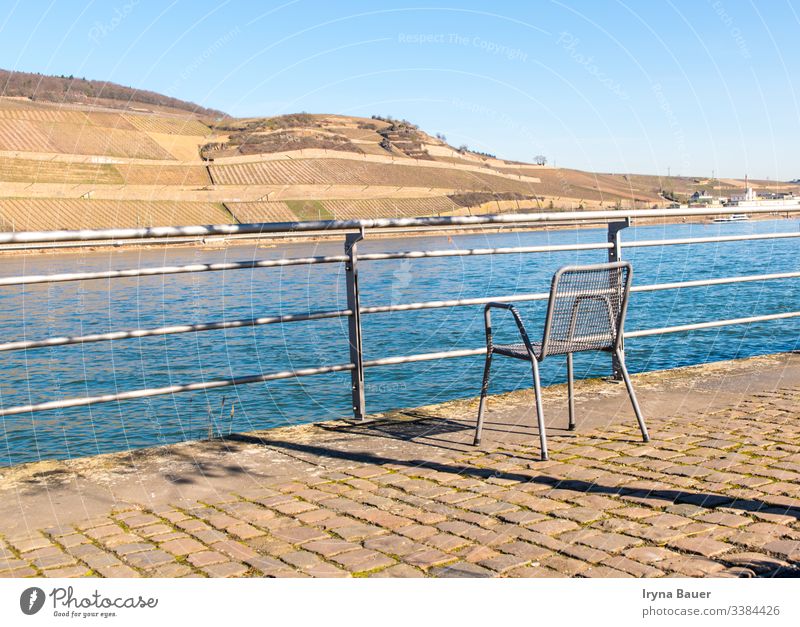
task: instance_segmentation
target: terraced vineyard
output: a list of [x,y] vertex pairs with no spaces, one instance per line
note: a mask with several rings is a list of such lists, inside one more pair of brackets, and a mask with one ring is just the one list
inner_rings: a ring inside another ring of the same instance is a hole
[[85,199],[11,198],[0,200],[0,226],[4,231],[59,230],[65,229],[72,230],[94,228],[127,228],[161,226],[229,223],[233,221],[231,216],[220,203],[169,201],[89,200]]
[[88,124],[42,123],[41,126],[48,140],[57,152],[84,155],[105,155],[141,159],[174,160],[174,157],[146,134],[140,131],[96,126]]
[[314,185],[325,184],[397,186],[496,191],[514,191],[522,193],[535,193],[532,184],[496,175],[453,169],[424,167],[400,164],[378,163],[346,159],[329,159],[321,158],[266,161],[223,165],[210,165],[213,182],[220,185],[286,185],[299,184]]
[[17,182],[56,183],[77,183],[120,184],[125,182],[119,171],[112,164],[98,164],[20,159],[0,157],[0,181]]
[[124,183],[131,185],[188,186],[206,186],[211,183],[206,170],[205,166],[160,165],[121,164],[114,166]]
[[12,119],[0,118],[0,150],[9,151],[48,152],[54,152],[55,148],[51,143],[47,134],[37,126],[35,122],[22,119],[16,120]]
[[268,201],[261,201],[257,202],[248,202],[226,203],[226,206],[239,222],[244,223],[279,222],[289,222],[296,221],[298,218],[285,202],[276,201],[272,202]]
[[337,219],[375,218],[392,217],[412,217],[437,215],[455,210],[460,208],[446,196],[423,198],[391,198],[335,200],[326,200],[322,203],[333,215]]
[[132,114],[125,114],[125,120],[131,124],[133,128],[143,132],[159,133],[177,135],[206,136],[211,134],[211,129],[199,121],[194,119],[189,119],[171,118]]

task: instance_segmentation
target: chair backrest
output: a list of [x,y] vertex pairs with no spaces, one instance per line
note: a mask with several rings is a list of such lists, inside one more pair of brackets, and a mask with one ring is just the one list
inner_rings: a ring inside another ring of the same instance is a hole
[[592,265],[562,267],[555,274],[552,281],[542,343],[541,356],[593,350],[614,349],[621,347],[622,336],[633,268],[629,262],[616,262]]

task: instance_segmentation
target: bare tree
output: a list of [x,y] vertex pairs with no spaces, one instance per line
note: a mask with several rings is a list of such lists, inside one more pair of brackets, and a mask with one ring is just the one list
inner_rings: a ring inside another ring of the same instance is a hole
[[536,165],[543,166],[547,164],[547,157],[543,155],[536,155],[534,159]]

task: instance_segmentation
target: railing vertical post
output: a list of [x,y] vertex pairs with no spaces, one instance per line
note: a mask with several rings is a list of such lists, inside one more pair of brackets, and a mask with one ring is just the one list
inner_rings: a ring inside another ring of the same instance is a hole
[[[622,260],[622,247],[621,232],[626,228],[630,226],[630,218],[626,218],[625,220],[612,222],[608,223],[607,229],[608,241],[613,246],[608,249],[608,258],[609,262],[614,262]],[[623,376],[622,367],[616,354],[612,353],[612,379],[616,381],[623,381]]]
[[365,406],[364,376],[361,319],[360,314],[360,298],[358,282],[357,243],[365,237],[363,229],[357,233],[347,233],[345,241],[345,253],[348,257],[345,267],[346,273],[347,307],[352,313],[348,318],[349,346],[350,362],[355,366],[351,372],[351,387],[353,412],[355,420],[364,420],[366,415]]

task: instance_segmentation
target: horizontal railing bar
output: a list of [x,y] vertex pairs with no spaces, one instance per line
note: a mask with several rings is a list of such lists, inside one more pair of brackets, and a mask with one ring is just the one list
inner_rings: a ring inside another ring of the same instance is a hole
[[449,358],[454,358],[478,355],[486,353],[486,347],[475,349],[467,349],[419,354],[407,356],[388,357],[379,359],[364,361],[364,367],[373,367],[400,364]]
[[[548,292],[508,296],[484,297],[467,299],[460,299],[440,301],[427,301],[405,304],[363,307],[360,310],[362,314],[386,313],[400,311],[410,311],[487,304],[491,302],[521,302],[546,300],[550,297]],[[631,292],[646,292],[671,289],[676,289],[744,282],[793,278],[800,278],[800,272],[791,272],[789,273],[782,273],[699,280],[636,286],[631,287]]]
[[[126,240],[78,241],[32,243],[28,244],[7,244],[0,247],[0,251],[56,250],[92,247],[115,247],[181,244],[204,244],[212,248],[215,244],[233,244],[244,245],[251,241],[266,239],[303,238],[333,238],[349,232],[359,232],[360,229],[354,228],[336,232],[322,231],[284,232],[250,233],[214,236],[209,238],[195,236],[166,238],[160,237]],[[437,226],[415,227],[414,232],[429,232],[434,234],[456,230],[466,230],[470,227],[459,225],[441,225]],[[481,230],[501,232],[506,229],[525,229],[527,222],[508,225],[503,224],[478,226]],[[372,229],[382,235],[400,234],[407,233],[408,228],[394,228]],[[605,226],[608,220],[581,221],[581,226]],[[549,222],[547,227],[574,226],[574,222]]]
[[75,398],[0,409],[0,417],[14,415],[97,404],[122,400],[130,400],[191,391],[208,390],[253,383],[353,370],[353,364],[340,364],[336,365],[279,372],[274,373],[215,380],[185,384],[174,385],[158,388],[151,388],[90,397]]
[[711,279],[706,279],[667,283],[636,286],[631,286],[631,292],[649,292],[663,290],[689,288],[716,285],[751,282],[793,278],[800,278],[800,272],[789,272],[785,273],[781,273],[754,275],[748,275]]
[[627,332],[624,335],[625,339],[672,333],[705,329],[718,327],[752,323],[800,317],[800,311],[782,313],[723,320],[712,321],[668,327],[664,327]]
[[748,241],[753,240],[776,239],[793,238],[800,237],[800,232],[792,232],[790,233],[775,233],[759,234],[724,236],[717,236],[655,240],[622,241],[622,248],[631,248],[674,245],[725,242]]
[[[741,214],[742,209],[703,208],[688,209],[604,210],[517,214],[503,214],[472,216],[449,216],[406,218],[387,218],[352,220],[340,220],[189,226],[174,226],[120,229],[60,231],[39,231],[0,233],[0,244],[123,239],[137,240],[157,237],[166,238],[268,233],[399,228],[413,229],[423,227],[456,225],[466,227],[478,227],[483,225],[561,222],[582,222],[602,220],[614,221],[629,218],[655,218]],[[751,214],[784,214],[800,212],[800,205],[783,207],[755,207],[746,209]]]
[[549,293],[535,293],[513,296],[483,297],[479,298],[463,299],[440,301],[429,301],[405,304],[378,306],[360,307],[360,313],[367,314],[382,313],[400,311],[409,311],[485,304],[492,302],[520,302],[541,300],[545,300],[549,297]]
[[148,329],[141,329],[75,336],[56,337],[40,340],[15,341],[0,344],[0,352],[12,351],[90,343],[196,332],[252,327],[264,325],[303,321],[309,321],[347,316],[352,314],[350,309],[314,312],[306,314],[290,314],[278,316],[181,325]]
[[234,262],[221,262],[205,264],[192,264],[181,266],[166,266],[150,268],[145,268],[45,275],[32,275],[0,278],[0,286],[27,285],[34,284],[103,279],[140,277],[190,273],[262,268],[344,262],[349,258],[344,255],[289,258],[269,260],[258,260]]
[[443,257],[492,255],[497,254],[536,253],[587,250],[609,249],[613,247],[613,243],[601,242],[596,243],[515,247],[509,247],[474,249],[437,250],[433,251],[404,251],[384,253],[369,253],[358,255],[358,261],[392,260],[397,259]]

